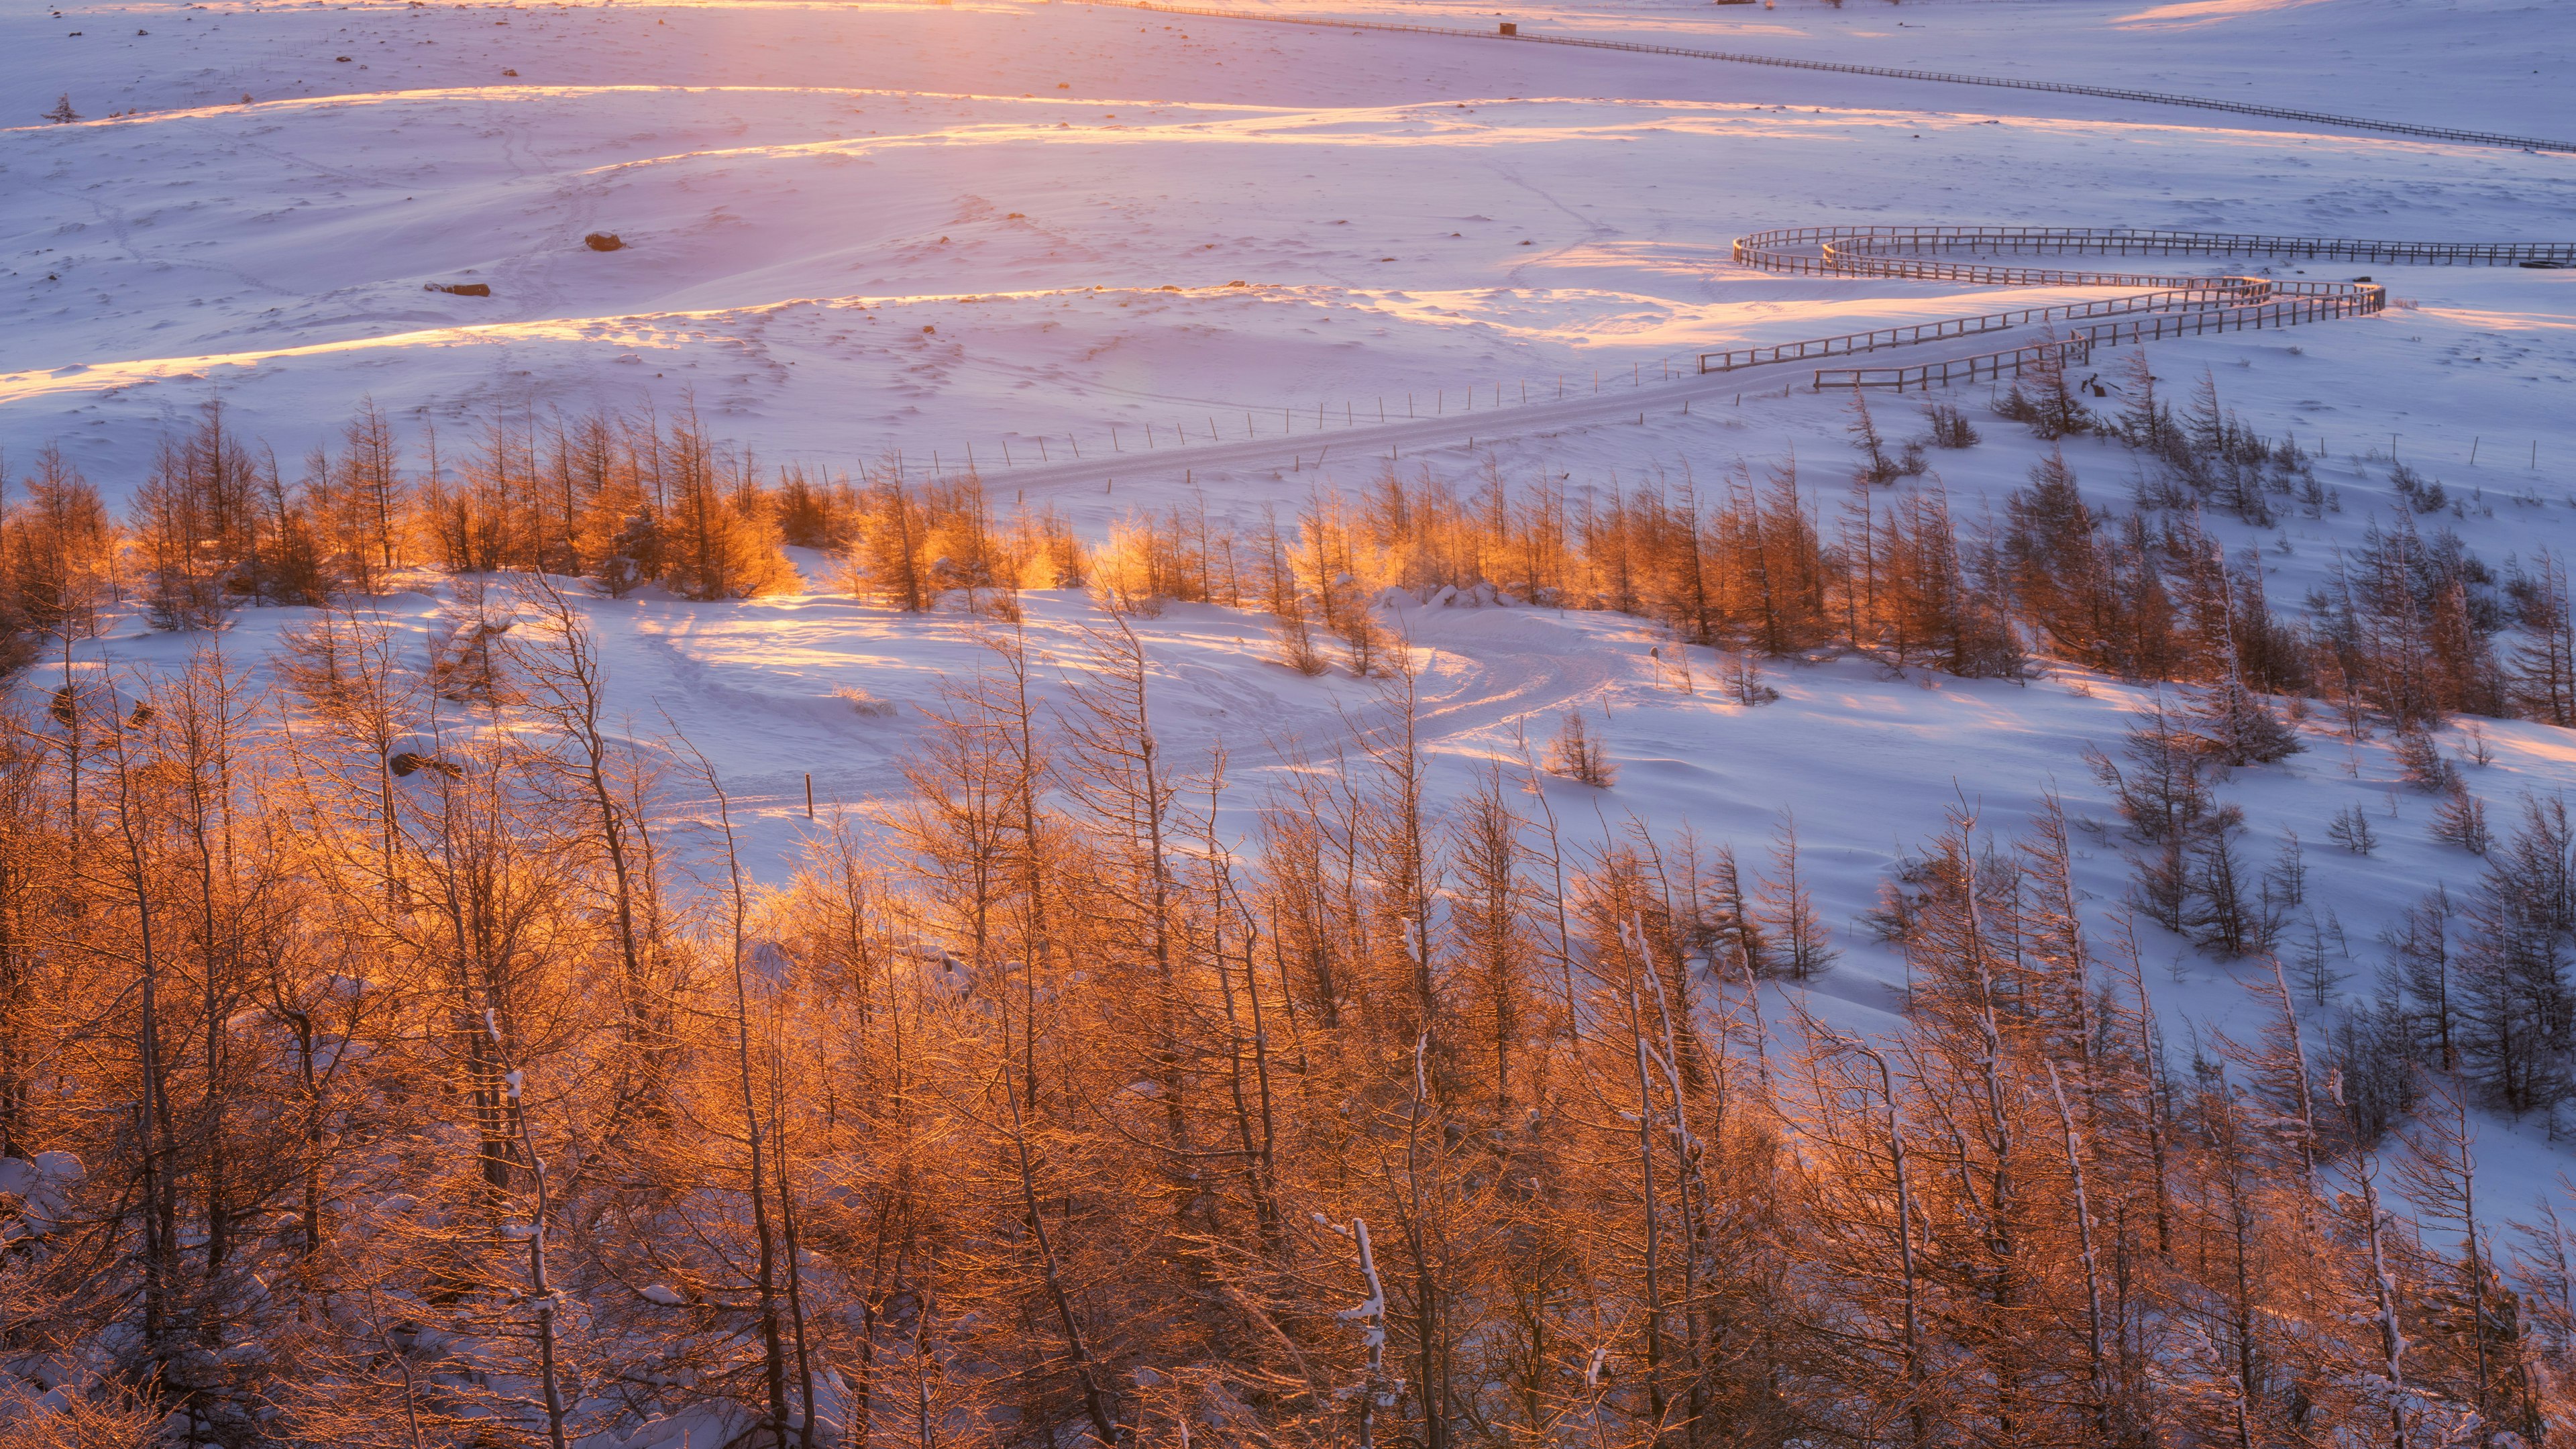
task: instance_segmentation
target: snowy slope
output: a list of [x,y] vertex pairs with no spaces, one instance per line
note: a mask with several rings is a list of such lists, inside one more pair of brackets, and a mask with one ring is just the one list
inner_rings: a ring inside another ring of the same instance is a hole
[[[1380,466],[1559,474],[1574,486],[1799,458],[1824,497],[1841,488],[1843,403],[1802,392],[1795,367],[1698,377],[1696,352],[2032,303],[1984,288],[1762,274],[1728,261],[1728,239],[1760,226],[1860,221],[2106,224],[2438,239],[2569,239],[2576,225],[2576,158],[2332,133],[2119,102],[1062,5],[525,7],[128,4],[0,14],[17,127],[0,136],[0,440],[13,460],[55,439],[114,496],[132,489],[160,433],[217,394],[291,466],[369,394],[406,428],[469,432],[495,409],[688,407],[768,460],[980,467],[996,490],[1060,504],[1093,531],[1132,508],[1197,496],[1235,522]],[[1754,858],[1790,811],[1828,916],[1850,923],[1887,869],[1965,799],[2009,832],[2054,788],[2080,816],[2108,814],[2080,751],[2115,738],[2141,691],[2068,674],[2018,685],[1882,675],[1854,661],[1776,670],[1782,701],[1751,711],[1659,682],[1647,631],[1625,619],[1427,607],[1406,610],[1448,792],[1574,707],[1608,712],[1617,788],[1547,787],[1571,830],[1692,826]],[[2432,123],[2576,135],[2567,64],[2576,33],[2529,3],[1990,0],[1726,10],[1658,2],[1513,11],[1531,29],[2190,91]],[[2326,446],[2343,513],[2224,538],[2261,547],[2286,607],[2387,502],[2390,449],[2465,498],[2453,528],[2490,561],[2576,539],[2576,272],[2371,266],[2400,301],[2384,317],[2154,346],[2166,379],[2201,374],[2257,429]],[[902,618],[827,594],[815,591],[727,606],[641,598],[589,606],[637,734],[675,725],[716,754],[771,872],[803,829],[803,776],[828,806],[893,796],[918,717],[860,715],[836,689],[917,705],[980,656],[962,617]],[[2436,880],[2468,881],[2475,860],[2434,843],[2382,746],[2350,753],[2320,734],[2305,755],[2230,780],[2263,854],[2295,829],[2368,983],[2376,931]],[[1166,745],[1185,761],[1229,750],[1240,832],[1284,743],[1335,731],[1374,687],[1278,667],[1253,616],[1181,607],[1147,624]],[[2541,726],[2494,724],[2475,788],[2497,806],[2576,783],[2576,744]],[[1814,987],[1828,1020],[1885,1023],[1902,965],[1842,923],[1847,959]],[[1982,447],[1937,460],[1962,519],[2022,481],[2042,447],[1999,421]],[[2149,984],[2194,1018],[2234,1011],[2234,976],[2156,941]],[[2096,499],[2123,503],[2136,464],[2108,443],[2067,448]],[[2325,822],[2354,801],[2378,811],[2387,847],[2363,861],[2325,845]],[[1078,654],[1082,600],[1036,597],[1031,627],[1060,659]],[[1481,28],[1493,13],[1424,3],[1308,10]],[[170,662],[195,643],[123,629],[102,648],[111,664]],[[2118,851],[2095,840],[2083,882],[2106,908],[2123,889]],[[257,656],[293,611],[246,614],[224,647]],[[388,604],[426,631],[440,601],[413,593]],[[95,120],[33,124],[59,93]],[[488,300],[423,291],[470,280]]]

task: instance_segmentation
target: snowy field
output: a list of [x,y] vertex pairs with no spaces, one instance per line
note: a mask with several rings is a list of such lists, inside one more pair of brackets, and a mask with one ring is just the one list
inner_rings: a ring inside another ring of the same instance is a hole
[[[12,4],[0,17],[11,128],[0,132],[0,442],[13,469],[53,440],[116,500],[207,398],[292,461],[372,397],[418,450],[431,425],[467,437],[495,410],[684,409],[770,462],[980,471],[998,501],[1055,504],[1095,537],[1128,511],[1194,500],[1240,526],[1382,466],[1593,485],[1758,471],[1794,454],[1828,513],[1851,466],[1844,407],[1791,365],[1699,376],[1699,352],[2042,303],[2040,292],[1765,274],[1730,262],[1730,239],[1760,227],[1880,222],[2111,225],[2421,240],[2576,240],[2576,156],[2399,139],[2125,102],[1452,38],[973,0],[952,5]],[[1576,707],[1608,716],[1616,788],[1547,787],[1570,831],[1690,826],[1755,858],[1789,814],[1845,958],[1812,987],[1827,1020],[1883,1025],[1903,966],[1856,925],[1888,867],[1964,799],[2009,833],[2053,790],[2082,818],[2109,814],[2081,751],[2114,744],[2142,690],[2056,668],[2023,684],[1886,673],[1856,660],[1772,670],[1780,701],[1752,710],[1674,684],[1644,625],[1607,616],[1425,606],[1394,610],[1418,651],[1441,788],[1454,795]],[[1570,34],[2193,93],[2427,124],[2576,137],[2576,33],[2559,6],[2498,0],[1939,0],[1717,8],[1662,0],[1495,11],[1388,0],[1279,12]],[[2375,277],[2395,298],[2385,315],[2152,346],[2177,396],[2206,370],[2250,426],[2323,449],[2342,512],[2258,531],[2211,519],[2231,547],[2260,546],[2286,612],[2390,502],[2390,451],[2463,500],[2447,524],[2490,563],[2576,543],[2576,270],[2278,263],[2279,276]],[[638,733],[672,722],[715,756],[773,873],[804,827],[803,777],[828,806],[897,794],[918,717],[855,715],[835,689],[921,704],[982,656],[963,615],[897,616],[831,592],[828,562],[805,556],[807,591],[724,605],[645,597],[589,605]],[[2478,862],[2425,836],[2431,799],[2401,789],[2384,742],[2349,750],[2315,721],[2304,754],[2230,778],[2261,858],[2293,830],[2351,947],[2349,990],[2369,990],[2383,927],[2437,880],[2466,885]],[[1370,707],[1374,684],[1280,667],[1260,616],[1184,606],[1146,623],[1163,746],[1185,763],[1226,747],[1241,829],[1283,751]],[[2488,722],[2473,785],[2495,810],[2576,783],[2576,737],[2541,725]],[[1935,460],[1963,523],[2020,484],[2045,447],[1978,407],[1985,443]],[[2194,1019],[2236,1010],[2235,975],[2168,937],[2148,942],[2149,985]],[[2096,502],[2127,506],[2135,455],[2088,440],[2066,454]],[[1033,636],[1066,655],[1092,606],[1075,594],[1032,597]],[[108,662],[170,662],[194,645],[131,625],[99,645]],[[2388,844],[2365,860],[2326,844],[2327,821],[2360,803]],[[2084,884],[2106,911],[2124,890],[2119,850],[2088,837]],[[295,612],[249,610],[222,647],[256,659]],[[447,604],[418,592],[388,605],[426,630]],[[488,299],[424,291],[426,283],[486,283]],[[1890,432],[1914,432],[1911,405],[1884,402]],[[59,95],[88,120],[41,124]]]

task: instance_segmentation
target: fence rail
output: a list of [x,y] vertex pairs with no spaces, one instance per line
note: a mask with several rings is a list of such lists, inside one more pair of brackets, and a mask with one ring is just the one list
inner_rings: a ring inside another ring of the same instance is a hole
[[2156,314],[2093,324],[2069,335],[1998,352],[1907,367],[1820,369],[1814,375],[1814,390],[1853,388],[1927,389],[1962,382],[2018,376],[2023,370],[2052,364],[2081,365],[2089,361],[2093,348],[2165,338],[2283,327],[2375,311],[2361,299],[2345,297],[2299,297],[2258,306]]
[[1924,70],[1904,69],[1518,31],[1475,31],[1378,21],[1332,19],[1158,3],[1154,0],[1085,0],[1089,3],[1140,10],[1331,29],[1410,33],[1511,43],[1542,44],[1659,55],[1770,67],[2087,96],[2244,114],[2409,137],[2538,151],[2576,153],[2576,143],[2454,128],[2434,127],[2181,94]]
[[2238,304],[2235,287],[2196,287],[2165,289],[2130,296],[1940,320],[1830,337],[1700,354],[1698,370],[1703,373],[1721,373],[1759,365],[1863,352],[2050,322],[2146,311],[2233,306]]
[[1994,250],[2054,253],[2251,255],[2410,263],[2435,262],[2489,265],[2527,260],[2576,261],[2576,243],[2416,241],[2302,237],[2119,228],[1946,227],[1938,228],[1877,229],[1830,239],[1827,244],[1839,250]]
[[1852,225],[1769,229],[1737,238],[1731,254],[1742,265],[1792,274],[1880,277],[2026,286],[2141,287],[2133,296],[1991,315],[1702,355],[1701,372],[1851,353],[2062,319],[2081,323],[2072,336],[1948,361],[1907,367],[1819,369],[1815,387],[1928,387],[2008,376],[2100,345],[2282,326],[2375,313],[2386,306],[2386,287],[2364,278],[2337,281],[2238,276],[2172,276],[1939,261],[1917,255],[1926,252],[2252,256],[2469,265],[2576,266],[2576,242],[2403,241],[2142,229],[1961,225]]
[[[1772,229],[1736,239],[1732,255],[1741,264],[1796,274],[1889,277],[2024,286],[2147,287],[2132,295],[1701,355],[1701,372],[1873,350],[2055,321],[2142,314],[2204,320],[2149,324],[2135,336],[2177,336],[2247,325],[2270,326],[2375,312],[2385,305],[2385,288],[2366,281],[2308,281],[2226,276],[2175,277],[1929,261],[1904,253],[1919,250],[2098,252],[2149,249],[2168,255],[2187,250],[2224,256],[2245,253],[2382,257],[2401,250],[2415,256],[2445,247],[2486,262],[2576,256],[2576,245],[2549,243],[2396,243],[2127,229],[1878,225]],[[1831,369],[1832,383],[1820,372],[1818,386],[1911,386],[1920,381],[1910,369]],[[2018,348],[1961,361],[2018,370]],[[2207,324],[2210,317],[2240,317],[2224,327]],[[2282,307],[2283,298],[2314,305]]]
[[[2464,242],[2302,237],[2127,228],[1869,225],[1770,229],[1739,238],[1734,246],[1740,262],[1762,253],[1766,264],[1785,270],[1865,271],[1877,275],[1908,275],[1878,268],[1928,265],[1898,254],[1930,251],[2303,257],[2332,260],[2479,265],[2576,264],[2576,242]],[[1782,249],[1816,247],[1815,255]]]
[[1857,388],[1923,389],[2018,376],[2025,368],[2039,366],[2055,358],[2063,365],[2081,365],[2089,359],[2090,343],[2084,338],[2072,338],[2041,342],[2010,350],[1906,367],[1825,369],[1816,371],[1814,390]]

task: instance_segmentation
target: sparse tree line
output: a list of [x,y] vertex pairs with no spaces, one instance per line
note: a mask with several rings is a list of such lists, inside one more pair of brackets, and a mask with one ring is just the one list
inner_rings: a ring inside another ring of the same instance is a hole
[[[2513,715],[2576,727],[2576,629],[2563,560],[2544,550],[2499,572],[2409,507],[2371,524],[2295,621],[2274,611],[2254,551],[2231,557],[2198,523],[2203,504],[2251,517],[2265,498],[2314,492],[2307,454],[2259,438],[2218,405],[2211,385],[2177,421],[2140,362],[2112,432],[2152,462],[2129,513],[2087,505],[2062,457],[2045,460],[1996,515],[1958,521],[1939,486],[1889,487],[1927,471],[1926,448],[1973,447],[1977,430],[1956,407],[1931,405],[1924,438],[1891,444],[1855,392],[1850,430],[1859,457],[1837,502],[1801,478],[1795,459],[1699,481],[1688,468],[1579,488],[1559,478],[1509,479],[1491,460],[1465,482],[1387,469],[1350,492],[1321,488],[1247,526],[1211,519],[1203,501],[1137,513],[1088,546],[1056,511],[1016,505],[1002,516],[974,477],[921,478],[890,458],[853,476],[761,467],[751,453],[713,439],[695,415],[495,416],[469,445],[401,436],[372,405],[294,471],[231,429],[218,406],[162,446],[120,527],[79,473],[49,449],[7,500],[0,664],[59,648],[112,592],[170,629],[204,628],[241,603],[312,604],[381,592],[406,570],[542,571],[617,597],[649,584],[694,600],[752,597],[794,580],[784,544],[825,553],[833,585],[909,612],[959,598],[978,609],[1019,589],[1094,586],[1131,611],[1173,600],[1258,608],[1275,617],[1283,658],[1316,673],[1334,646],[1363,675],[1388,654],[1378,603],[1387,588],[1641,614],[1685,644],[1727,651],[1735,693],[1759,701],[1758,661],[1856,649],[1896,667],[2018,678],[2036,653],[2132,679],[2210,686],[2259,734],[2269,695],[2311,700],[2416,733],[2453,714]],[[2053,437],[2095,426],[2082,387],[2044,370],[2035,404],[2018,387],[2002,406]],[[2409,499],[2440,488],[2404,474]]]
[[[1496,768],[1453,804],[1431,798],[1407,650],[1390,651],[1376,704],[1245,797],[1221,758],[1174,758],[1157,745],[1147,656],[1114,608],[1066,659],[1040,658],[1002,610],[983,627],[990,660],[931,711],[902,802],[814,827],[782,888],[746,884],[720,779],[686,739],[634,742],[607,717],[599,653],[574,602],[533,579],[479,668],[413,659],[364,608],[329,608],[295,632],[268,691],[210,645],[187,670],[9,721],[0,781],[0,1367],[14,1443],[599,1446],[649,1423],[655,1444],[1779,1445],[2495,1443],[2567,1433],[2576,1273],[2555,1207],[2491,1234],[2461,1095],[2497,1069],[2463,970],[2454,1073],[2387,1085],[2388,1054],[2323,1039],[2285,974],[2257,971],[2250,1038],[2172,1040],[2143,987],[2137,942],[2080,920],[2069,822],[2053,804],[2011,839],[1963,813],[1893,882],[1878,925],[1906,954],[1912,1008],[1901,1030],[1861,1040],[1762,983],[1812,974],[1830,958],[1787,824],[1757,853],[1632,825],[1578,846],[1536,764]],[[2384,1172],[2353,1154],[2397,1120],[2391,1089],[2421,1100]],[[2501,855],[2565,884],[2565,827]],[[1238,842],[1215,823],[1233,805],[1260,822]]]

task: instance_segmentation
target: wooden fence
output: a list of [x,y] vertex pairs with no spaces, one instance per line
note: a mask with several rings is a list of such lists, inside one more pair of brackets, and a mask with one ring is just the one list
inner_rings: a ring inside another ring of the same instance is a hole
[[1834,226],[1772,229],[1737,238],[1733,250],[1737,262],[1780,272],[1884,276],[2034,285],[2206,285],[2215,279],[1965,265],[1925,261],[1912,253],[1952,251],[2061,254],[2255,256],[2401,264],[2576,266],[2576,242],[2473,242],[2372,240],[2118,228],[1963,226]]
[[2095,323],[2065,336],[1997,352],[1906,367],[1820,369],[1814,373],[1814,389],[1883,388],[1903,391],[2018,376],[2023,371],[2057,359],[2069,366],[2087,363],[2094,348],[2156,339],[2284,327],[2378,310],[2353,297],[2296,297],[2252,307],[2162,313]]
[[1697,369],[1703,373],[1721,373],[1758,365],[1856,353],[2057,321],[2139,312],[2238,305],[2238,289],[2232,286],[2164,289],[2130,296],[1940,320],[1829,337],[1701,354]]

